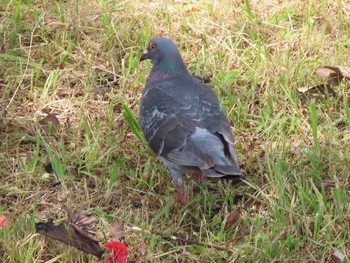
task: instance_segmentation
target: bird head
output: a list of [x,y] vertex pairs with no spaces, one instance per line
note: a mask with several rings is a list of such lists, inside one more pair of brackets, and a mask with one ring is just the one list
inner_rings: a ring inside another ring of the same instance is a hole
[[140,59],[140,61],[146,60],[149,59],[151,60],[153,65],[160,63],[163,61],[166,61],[171,60],[175,62],[181,61],[182,63],[182,59],[179,51],[177,47],[174,42],[167,38],[155,38],[150,41],[148,46],[147,48],[143,53]]

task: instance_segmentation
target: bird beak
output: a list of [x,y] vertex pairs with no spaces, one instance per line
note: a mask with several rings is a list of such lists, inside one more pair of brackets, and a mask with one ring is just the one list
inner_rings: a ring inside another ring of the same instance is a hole
[[148,56],[148,52],[149,51],[145,50],[142,55],[140,59],[140,61],[143,61],[149,58],[148,57],[147,54]]

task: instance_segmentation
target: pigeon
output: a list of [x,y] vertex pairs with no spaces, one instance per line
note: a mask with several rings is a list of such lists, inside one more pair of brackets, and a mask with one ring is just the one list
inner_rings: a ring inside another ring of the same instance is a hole
[[178,190],[178,198],[181,203],[187,204],[184,189],[183,174],[192,174],[200,182],[206,177],[239,179],[241,174],[233,146],[234,142],[230,124],[218,98],[210,87],[205,84],[199,79],[191,75],[185,65],[178,49],[174,42],[167,38],[156,38],[151,40],[147,48],[142,54],[140,61],[150,59],[152,63],[152,68],[145,85],[140,103],[139,122],[147,143],[168,169]]

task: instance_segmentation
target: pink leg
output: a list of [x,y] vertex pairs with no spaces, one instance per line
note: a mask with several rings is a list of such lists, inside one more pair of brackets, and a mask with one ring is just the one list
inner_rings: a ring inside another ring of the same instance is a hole
[[192,178],[193,177],[199,185],[200,184],[203,182],[204,178],[204,177],[203,173],[199,172],[196,172],[192,174]]
[[183,182],[182,181],[178,181],[176,184],[178,189],[178,198],[180,203],[183,204],[187,204],[187,201],[185,195]]

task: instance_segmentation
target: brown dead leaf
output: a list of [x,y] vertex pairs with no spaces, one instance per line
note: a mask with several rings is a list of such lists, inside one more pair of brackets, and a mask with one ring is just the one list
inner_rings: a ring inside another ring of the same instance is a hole
[[320,100],[318,99],[329,97],[327,96],[331,96],[336,97],[336,94],[329,84],[322,84],[317,86],[311,87],[305,87],[297,88],[298,92],[301,93],[304,98],[311,99]]
[[290,153],[293,155],[299,156],[301,151],[300,148],[300,143],[295,141],[293,141],[290,145]]
[[75,225],[71,223],[66,221],[62,221],[59,225],[54,225],[52,219],[49,219],[46,223],[40,222],[42,223],[36,223],[35,226],[36,232],[63,243],[74,247],[86,253],[94,255],[100,259],[105,250],[99,246],[98,241],[94,240],[85,232]]
[[331,188],[336,186],[335,182],[333,180],[329,180],[325,179],[326,180],[320,180],[322,181],[315,182],[315,186],[320,189],[323,187],[326,188]]
[[329,78],[331,75],[337,73],[334,70],[327,67],[321,67],[316,70],[316,74],[322,77]]
[[344,262],[345,256],[344,252],[341,250],[338,249],[333,252],[333,253],[330,257],[333,263],[334,262]]
[[240,216],[240,211],[237,209],[235,210],[229,215],[227,219],[225,228],[227,229],[231,227],[233,225],[239,220]]
[[54,170],[52,165],[50,161],[49,163],[45,164],[44,167],[45,171],[50,174],[55,172],[54,171]]
[[350,68],[346,67],[336,66],[335,67],[329,66],[323,66],[325,67],[321,67],[316,70],[316,74],[317,74],[322,77],[327,78],[328,84],[333,85],[338,85],[343,78],[350,79]]
[[[346,67],[338,66],[333,67],[331,66],[325,66],[324,68],[328,69],[334,72],[339,76],[343,78],[350,78],[350,68]],[[320,69],[322,69],[321,67]],[[328,77],[327,75],[326,77]]]
[[297,89],[305,98],[318,100],[330,96],[336,97],[336,94],[332,87],[338,85],[344,78],[350,80],[350,68],[337,66],[334,67],[330,66],[325,66],[317,69],[316,74],[322,77],[327,79],[327,84],[323,84],[312,87],[302,87]]
[[348,67],[338,67],[341,73],[344,78],[350,79],[350,68]]
[[34,22],[34,20],[33,16],[30,12],[26,12],[25,14],[25,18],[26,18],[28,22]]
[[59,29],[63,29],[67,30],[73,26],[73,24],[69,23],[62,23],[62,22],[57,20],[55,17],[50,14],[49,14],[45,16],[43,20],[43,25],[48,32],[52,32],[57,30]]
[[327,81],[329,85],[338,85],[341,81],[343,78],[339,72],[340,71],[337,71],[328,67],[321,67],[316,70],[316,74],[322,77],[327,78]]
[[50,174],[54,173],[53,167],[51,163],[50,162],[44,165],[44,167],[45,171]]
[[96,219],[93,215],[85,214],[79,209],[77,209],[73,212],[67,205],[63,205],[63,209],[67,214],[69,222],[73,223],[74,224],[80,228],[86,231],[87,231],[90,226]]
[[189,14],[197,12],[201,11],[200,10],[200,8],[198,7],[192,6],[194,7],[191,7],[185,11],[187,12],[185,13]]
[[110,231],[108,235],[110,238],[110,239],[114,241],[125,242],[125,236],[124,227],[124,223],[121,221],[117,221],[117,222],[112,223]]
[[55,114],[49,114],[38,122],[47,132],[49,132],[51,128],[51,131],[53,133],[55,133],[57,130],[60,123]]

